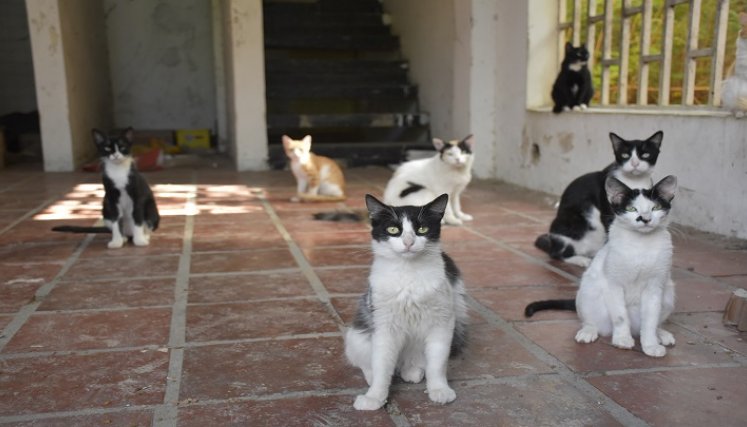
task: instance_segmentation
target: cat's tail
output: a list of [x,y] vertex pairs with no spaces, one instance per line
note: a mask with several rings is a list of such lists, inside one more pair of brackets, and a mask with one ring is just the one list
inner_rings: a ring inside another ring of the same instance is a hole
[[111,230],[107,227],[103,226],[97,227],[87,227],[77,226],[64,225],[60,226],[52,227],[52,231],[58,232],[81,233],[111,233]]
[[352,223],[363,222],[366,220],[366,216],[359,214],[361,213],[353,212],[332,211],[330,212],[321,212],[313,214],[313,218],[320,221],[343,222],[350,222]]
[[569,299],[565,300],[548,300],[536,301],[531,303],[526,306],[524,313],[526,317],[530,317],[538,311],[547,310],[555,310],[576,311],[576,304],[574,299]]
[[547,253],[552,258],[561,260],[567,258],[569,258],[575,255],[575,250],[573,246],[559,237],[551,233],[547,233],[539,236],[535,241],[534,246]]
[[330,195],[319,195],[299,194],[298,196],[301,201],[308,202],[332,202],[345,201],[347,196],[343,195],[345,194],[336,196]]

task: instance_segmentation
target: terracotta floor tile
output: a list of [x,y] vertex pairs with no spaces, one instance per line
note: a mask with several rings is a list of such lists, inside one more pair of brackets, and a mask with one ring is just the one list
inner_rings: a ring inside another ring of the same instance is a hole
[[63,264],[56,262],[34,263],[4,263],[0,262],[0,285],[10,285],[22,283],[29,283],[42,284],[51,280],[61,271]]
[[244,233],[238,233],[230,235],[195,235],[192,239],[192,252],[221,251],[250,250],[258,250],[276,248],[287,248],[287,243],[275,228],[260,232]]
[[719,281],[726,283],[734,287],[743,288],[747,288],[747,275],[736,275],[734,276],[723,276],[718,278]]
[[230,221],[203,223],[195,224],[193,232],[197,236],[222,236],[238,234],[249,234],[253,233],[259,235],[269,232],[276,232],[276,228],[269,216],[266,215],[262,218],[253,218],[249,221]]
[[12,315],[0,315],[0,331],[4,329],[12,320],[14,316]]
[[15,313],[23,306],[34,301],[35,294],[38,288],[44,284],[42,281],[34,281],[32,282],[15,282],[0,284],[0,313]]
[[478,228],[479,232],[499,241],[506,242],[533,242],[540,235],[547,232],[547,227],[543,224],[539,224],[525,219],[517,224],[508,224],[496,226],[484,226]]
[[309,397],[294,399],[285,399],[273,401],[256,401],[199,406],[181,408],[179,412],[179,426],[187,426],[202,427],[208,425],[231,426],[290,426],[299,425],[358,426],[382,427],[395,425],[387,413],[383,411],[358,411],[353,408],[351,396],[332,396],[328,397]]
[[494,243],[482,240],[480,241],[469,241],[447,242],[442,242],[442,248],[455,262],[459,266],[463,263],[487,263],[489,264],[498,259],[513,255],[508,251],[499,247]]
[[174,293],[175,279],[117,279],[105,281],[88,281],[59,282],[37,309],[41,311],[117,308],[171,305],[174,299]]
[[499,257],[490,262],[479,263],[471,262],[459,262],[458,266],[462,273],[467,289],[490,288],[505,286],[528,285],[561,285],[567,283],[567,279],[539,265],[528,262],[513,254],[509,254],[503,257]]
[[30,262],[64,262],[75,250],[77,245],[65,242],[53,243],[43,243],[39,244],[33,243],[0,246],[0,259],[7,263]]
[[242,251],[219,253],[202,253],[193,255],[190,272],[193,274],[217,272],[245,272],[286,268],[294,268],[298,266],[287,248],[281,249],[274,249],[250,251]]
[[163,276],[176,275],[180,256],[176,255],[165,255],[163,256],[151,256],[147,257],[139,256],[116,258],[103,257],[79,259],[64,276],[64,280],[79,280],[89,278],[100,278],[113,279],[126,278],[134,276]]
[[193,217],[195,227],[202,226],[206,224],[223,223],[227,222],[232,223],[251,223],[258,220],[262,221],[269,217],[260,204],[255,206],[247,207],[248,212],[238,213],[218,213],[212,214],[209,212],[203,212]]
[[564,286],[538,287],[533,286],[489,289],[481,289],[469,290],[472,297],[483,305],[489,308],[505,320],[526,320],[577,319],[575,312],[569,312],[553,310],[541,311],[537,313],[530,319],[525,318],[524,311],[527,304],[535,301],[551,299],[575,299],[577,287],[569,283]]
[[171,318],[171,308],[160,308],[158,309],[139,309],[107,312],[75,313],[55,313],[35,314],[27,321],[10,341],[3,351],[5,353],[44,351],[98,349],[152,345],[167,345]]
[[123,257],[144,256],[144,257],[166,255],[170,254],[175,255],[181,254],[183,250],[183,241],[182,237],[165,236],[160,233],[152,235],[149,246],[140,247],[134,245],[131,241],[126,243],[122,248],[114,249],[108,249],[107,244],[111,239],[110,235],[98,235],[81,254],[81,258],[103,258],[118,259]]
[[291,237],[300,247],[307,248],[316,248],[326,246],[357,245],[363,246],[370,244],[371,240],[370,232],[365,229],[360,231],[342,231],[332,233],[328,231],[316,231],[302,232],[296,231],[291,233]]
[[517,325],[517,327],[522,333],[577,372],[606,371],[628,369],[640,369],[673,366],[688,366],[709,363],[728,363],[734,361],[727,352],[692,333],[671,323],[667,323],[664,328],[673,333],[677,343],[674,347],[668,347],[666,356],[659,358],[649,357],[642,353],[638,339],[636,339],[636,347],[632,350],[623,350],[612,346],[609,337],[602,337],[596,342],[589,344],[580,344],[575,342],[574,337],[579,327],[579,321],[557,321],[553,322],[533,322]]
[[[200,400],[213,399],[228,399],[232,397],[262,395],[284,392],[363,387],[365,383],[362,376],[344,363],[342,338],[321,338],[314,339],[271,341],[229,345],[221,345],[191,348],[185,350],[183,377],[180,393],[180,400],[191,398]],[[297,355],[304,355],[301,360]]]
[[41,358],[27,358],[4,360],[0,364],[3,375],[0,375],[0,415],[10,415],[77,410],[89,408],[107,408],[162,403],[169,360],[169,354],[156,351],[119,352],[84,355],[52,356]]
[[287,300],[205,305],[193,305],[188,308],[187,315],[187,341],[206,341],[269,337],[299,334],[329,332],[338,332],[336,325],[321,303],[316,300]]
[[675,272],[673,279],[675,286],[676,299],[675,302],[675,312],[719,311],[723,311],[730,296],[733,292],[725,286],[715,283],[710,280],[701,280],[684,275],[680,275]]
[[724,276],[743,275],[747,274],[747,250],[724,250],[717,248],[703,251],[675,245],[673,260],[673,264],[678,267],[706,275],[715,276]]
[[336,248],[304,248],[303,252],[310,264],[315,267],[326,266],[354,266],[352,265],[366,266],[370,265],[372,261],[372,254],[370,246],[354,246],[356,247]]
[[245,274],[214,276],[191,277],[189,283],[189,303],[197,303],[233,302],[271,298],[278,298],[294,296],[312,296],[314,292],[305,276],[299,271],[292,272],[257,274]]
[[113,426],[144,427],[152,425],[153,411],[133,410],[121,410],[123,411],[100,414],[61,417],[43,418],[28,422],[14,423],[14,427],[92,427]]
[[744,425],[747,415],[747,407],[744,403],[747,392],[747,368],[697,368],[661,372],[595,377],[588,380],[596,387],[652,426],[732,426]]
[[317,269],[314,270],[326,288],[331,293],[345,293],[362,294],[368,289],[368,279],[370,272],[369,267],[353,267],[351,268]]
[[722,323],[723,312],[712,312],[710,313],[683,313],[675,314],[672,320],[678,324],[707,338],[729,349],[740,353],[747,356],[747,332],[739,332],[733,327],[727,327]]
[[415,390],[395,393],[390,397],[395,400],[403,414],[413,426],[554,426],[558,425],[601,426],[615,426],[621,424],[573,387],[563,382],[555,376],[540,376],[520,379],[501,384],[465,386],[456,381],[452,384],[458,396],[455,401],[446,405],[439,405],[431,402],[422,390]]

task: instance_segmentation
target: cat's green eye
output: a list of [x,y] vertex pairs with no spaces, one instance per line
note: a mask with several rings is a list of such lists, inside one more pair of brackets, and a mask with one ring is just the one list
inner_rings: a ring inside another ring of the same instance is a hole
[[625,159],[626,159],[630,158],[630,155],[626,153],[625,153],[620,156]]
[[389,226],[391,227],[387,227],[386,231],[390,234],[393,235],[395,235],[399,233],[399,228],[395,226]]
[[428,232],[429,230],[430,229],[426,226],[422,226],[418,228],[417,233],[420,234],[424,234]]
[[653,207],[652,209],[655,210],[659,210],[663,209],[663,207],[660,203],[656,203]]
[[648,153],[643,153],[641,156],[641,158],[646,159],[650,157],[650,154]]
[[626,212],[636,212],[637,210],[636,208],[632,206],[629,206],[625,208]]

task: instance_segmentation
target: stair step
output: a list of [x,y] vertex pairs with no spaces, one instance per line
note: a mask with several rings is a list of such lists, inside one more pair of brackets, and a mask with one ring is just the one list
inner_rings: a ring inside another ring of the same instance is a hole
[[278,14],[291,14],[304,13],[308,14],[319,13],[339,13],[343,12],[354,13],[358,13],[381,14],[383,12],[380,2],[373,0],[362,1],[338,0],[318,0],[314,2],[263,2],[263,10],[265,13]]
[[400,71],[396,73],[382,72],[374,74],[333,73],[323,74],[318,73],[312,74],[301,74],[297,72],[289,73],[274,72],[266,74],[266,85],[272,87],[287,85],[313,85],[317,86],[321,85],[332,86],[373,85],[383,85],[388,84],[407,85],[408,81],[406,73]]
[[391,98],[417,96],[417,87],[412,85],[361,85],[339,86],[307,86],[309,85],[292,86],[291,85],[279,87],[266,87],[266,96],[268,99],[277,98],[340,98],[347,97],[351,98],[372,97]]
[[398,37],[390,35],[358,35],[344,36],[320,34],[286,34],[276,35],[266,34],[264,42],[266,48],[304,48],[319,49],[342,50],[393,50],[399,48],[399,41]]
[[428,124],[429,120],[428,114],[424,113],[409,114],[397,113],[365,113],[361,114],[273,114],[267,116],[267,129],[278,128],[310,128],[325,127],[329,128],[334,127],[400,127],[423,126]]
[[336,60],[314,59],[268,59],[265,67],[267,72],[280,72],[290,70],[296,70],[302,73],[370,73],[382,71],[397,71],[401,70],[405,72],[409,69],[409,65],[407,61],[395,60],[397,61],[377,60],[358,60],[344,59]]
[[373,143],[384,141],[396,143],[409,142],[415,142],[430,145],[431,141],[428,126],[418,126],[416,127],[362,127],[354,128],[350,127],[336,128],[306,128],[293,127],[268,129],[268,140],[270,145],[281,143],[282,135],[288,135],[294,138],[301,138],[306,135],[312,135],[314,143],[349,143],[353,141],[357,143]]
[[348,13],[327,13],[323,14],[313,13],[279,13],[272,11],[265,11],[263,17],[264,25],[269,28],[279,25],[303,26],[308,25],[362,25],[366,26],[377,25],[386,25],[390,20],[387,14],[367,13],[358,13],[354,14]]
[[302,99],[267,99],[267,114],[333,114],[378,113],[418,113],[418,97],[412,97],[386,98],[332,98],[320,99],[316,98]]

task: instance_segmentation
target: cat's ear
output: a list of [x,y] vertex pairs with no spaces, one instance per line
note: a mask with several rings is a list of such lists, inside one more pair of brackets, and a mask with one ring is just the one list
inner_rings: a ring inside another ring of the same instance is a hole
[[92,129],[92,133],[93,139],[96,145],[103,145],[106,143],[107,139],[106,137],[100,130],[96,129]]
[[369,213],[369,217],[373,218],[379,215],[383,212],[387,211],[391,208],[389,206],[380,201],[375,197],[370,194],[366,194],[365,199],[366,205]]
[[292,139],[290,137],[286,135],[282,135],[281,139],[282,141],[282,143],[285,149],[288,149],[291,143],[292,143]]
[[464,138],[463,142],[466,144],[470,151],[472,151],[474,146],[474,136],[471,134]]
[[432,141],[433,145],[436,150],[440,152],[444,147],[445,145],[444,141],[438,138],[433,138]]
[[661,180],[654,186],[654,190],[660,197],[670,203],[674,197],[677,186],[677,179],[674,175],[669,175]]
[[611,205],[616,205],[621,204],[625,196],[630,189],[623,183],[617,179],[611,176],[608,176],[605,182],[605,189],[607,196],[607,198]]
[[310,135],[306,135],[302,140],[302,144],[304,151],[308,152],[311,148],[312,138]]
[[613,150],[616,154],[621,148],[625,140],[620,137],[614,133],[610,131],[609,136],[609,137],[611,141],[613,149]]
[[656,147],[658,149],[660,148],[663,138],[663,131],[660,130],[647,139],[648,142],[652,142]]
[[442,194],[432,201],[424,206],[423,209],[431,212],[440,219],[442,218],[445,212],[448,202],[448,194]]
[[129,127],[123,131],[122,134],[123,139],[129,143],[132,144],[134,140],[134,131],[132,127]]

